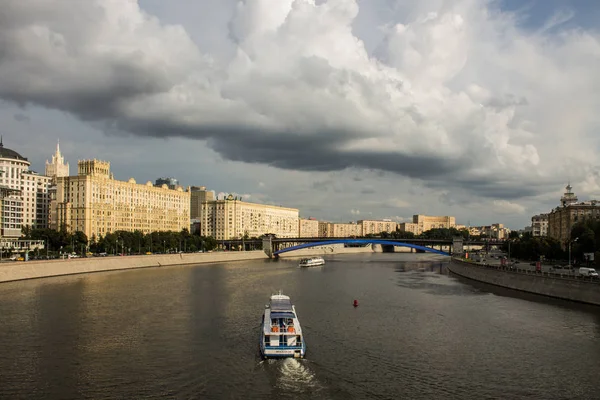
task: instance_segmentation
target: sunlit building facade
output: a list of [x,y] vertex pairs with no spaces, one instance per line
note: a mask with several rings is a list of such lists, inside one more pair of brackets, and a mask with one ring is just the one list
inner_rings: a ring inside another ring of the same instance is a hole
[[240,198],[229,195],[225,199],[206,201],[202,203],[200,222],[201,236],[210,236],[218,240],[226,240],[247,237],[258,237],[265,234],[274,234],[278,237],[285,238],[298,237],[299,227],[298,223],[299,215],[298,209],[256,203],[244,202]]
[[132,178],[125,182],[116,180],[110,172],[110,162],[96,160],[78,161],[78,176],[57,177],[56,199],[52,201],[51,228],[58,229],[64,227],[68,232],[82,231],[90,238],[104,236],[108,233],[116,231],[140,231],[146,234],[155,231],[179,231],[190,228],[190,192],[179,187],[175,190],[164,187],[156,187],[149,181],[145,184],[139,184]]
[[304,219],[300,217],[299,222],[299,232],[298,237],[305,238],[314,238],[319,237],[319,221],[313,218]]

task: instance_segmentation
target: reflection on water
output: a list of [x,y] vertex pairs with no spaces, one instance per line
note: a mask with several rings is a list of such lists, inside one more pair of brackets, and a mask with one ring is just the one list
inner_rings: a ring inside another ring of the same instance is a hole
[[[150,269],[0,284],[0,337],[3,353],[0,359],[0,399],[115,399],[202,399],[206,398],[349,399],[375,398],[382,399],[467,399],[500,398],[515,399],[596,398],[600,348],[600,309],[528,295],[461,280],[447,274],[446,259],[420,254],[389,254],[327,255],[325,267],[301,270],[295,260],[267,261],[259,260],[227,264]],[[280,289],[293,298],[307,342],[307,359],[260,360],[258,346],[260,319],[270,294]],[[352,307],[353,299],[358,299],[360,307]]]

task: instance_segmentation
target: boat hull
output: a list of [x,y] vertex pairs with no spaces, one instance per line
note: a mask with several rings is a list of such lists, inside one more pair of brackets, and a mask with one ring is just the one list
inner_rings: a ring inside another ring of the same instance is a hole
[[265,346],[263,336],[264,324],[261,324],[260,349],[261,357],[265,359],[274,358],[304,358],[306,353],[306,345],[303,339],[301,346]]

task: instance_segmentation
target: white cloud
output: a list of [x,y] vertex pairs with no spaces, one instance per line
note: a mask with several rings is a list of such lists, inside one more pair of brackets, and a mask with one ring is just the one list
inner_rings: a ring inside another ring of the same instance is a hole
[[501,214],[513,214],[511,213],[520,214],[525,214],[525,207],[519,204],[505,200],[494,200],[493,202],[494,212]]
[[356,209],[351,209],[350,212],[351,215],[356,215],[354,216],[360,215],[360,210]]

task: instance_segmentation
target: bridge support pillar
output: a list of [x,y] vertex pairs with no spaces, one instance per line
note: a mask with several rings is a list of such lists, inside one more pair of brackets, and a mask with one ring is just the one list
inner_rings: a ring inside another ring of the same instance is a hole
[[262,243],[263,245],[263,249],[266,254],[269,258],[273,258],[273,248],[272,237],[268,236],[270,237],[263,237]]
[[457,255],[462,256],[463,252],[463,238],[461,237],[459,238],[454,238],[453,241],[452,246],[450,250],[450,254],[453,255]]

